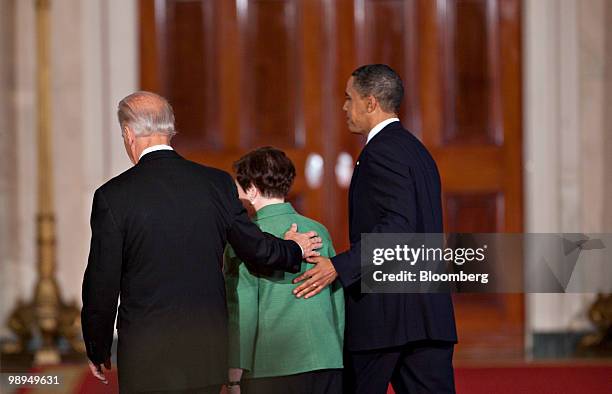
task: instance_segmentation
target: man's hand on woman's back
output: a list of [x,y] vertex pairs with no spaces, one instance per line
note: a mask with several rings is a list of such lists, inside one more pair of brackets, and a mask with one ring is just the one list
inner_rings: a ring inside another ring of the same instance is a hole
[[299,245],[302,250],[302,257],[306,259],[318,256],[321,254],[315,250],[322,248],[322,240],[315,231],[310,231],[305,233],[301,233],[297,232],[298,228],[297,224],[293,223],[291,227],[285,234],[284,239],[287,240],[291,240],[295,242]]

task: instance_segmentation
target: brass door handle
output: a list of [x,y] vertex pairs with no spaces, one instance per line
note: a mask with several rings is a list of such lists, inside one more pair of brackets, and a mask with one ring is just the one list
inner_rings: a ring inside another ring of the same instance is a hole
[[353,172],[353,158],[349,153],[345,152],[341,152],[338,156],[336,161],[335,170],[335,174],[337,183],[339,187],[344,188],[348,188],[350,184]]
[[316,153],[310,153],[306,159],[305,168],[305,176],[307,184],[311,188],[316,188],[320,187],[323,181],[324,169],[324,159],[320,154]]

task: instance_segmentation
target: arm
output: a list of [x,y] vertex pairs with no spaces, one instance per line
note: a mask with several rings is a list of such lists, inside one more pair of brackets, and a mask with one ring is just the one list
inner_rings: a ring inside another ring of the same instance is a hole
[[243,370],[251,370],[254,357],[258,317],[259,278],[251,274],[246,266],[235,254],[231,248],[227,246],[225,256],[225,277],[228,314],[229,346],[228,359],[230,382],[240,381]]
[[121,276],[123,237],[114,219],[110,207],[99,189],[94,195],[91,218],[92,237],[88,262],[83,281],[82,292],[83,309],[81,313],[82,329],[88,357],[94,365],[99,365],[109,360],[111,352]]
[[[415,216],[413,211],[415,207],[415,188],[407,164],[394,160],[391,152],[386,152],[378,146],[370,148],[366,157],[368,167],[366,175],[370,193],[382,210],[382,214],[377,224],[372,228],[371,233],[408,233],[416,231],[410,218]],[[337,277],[345,289],[361,279],[361,240],[351,245],[350,249],[330,259],[322,257],[312,258],[307,261],[316,264],[315,268],[310,269],[294,280],[294,283],[303,282],[292,291],[298,298],[303,297],[308,298],[317,294]]]
[[228,393],[233,394],[239,394],[241,391],[240,384],[243,374],[243,370],[239,368],[229,368],[228,373],[228,379],[229,383],[227,387]]
[[[415,190],[413,178],[410,173],[408,165],[393,159],[393,155],[383,149],[379,145],[368,150],[367,161],[368,168],[367,179],[369,191],[382,211],[382,216],[369,233],[411,233],[416,230],[410,218],[415,217]],[[345,288],[360,280],[361,276],[361,240],[351,245],[350,249],[334,257],[331,261],[337,273],[342,284]]]
[[245,209],[239,199],[237,191],[233,181],[228,175],[229,204],[230,224],[227,234],[227,239],[240,259],[252,264],[295,273],[300,270],[303,250],[305,258],[317,252],[312,251],[321,245],[314,232],[300,234],[292,240],[283,240],[263,232],[250,220]]
[[316,264],[316,266],[306,271],[301,275],[293,280],[293,284],[304,281],[304,282],[293,290],[293,294],[298,298],[303,297],[307,299],[317,294],[332,283],[331,291],[334,299],[339,298],[342,306],[344,305],[344,295],[341,284],[336,279],[338,275],[330,259],[335,255],[335,251],[332,245],[330,237],[326,230],[322,230],[323,237],[328,245],[327,251],[322,256],[306,259],[310,263]]
[[[344,338],[345,324],[345,310],[344,312],[345,305],[344,290],[339,280],[334,280],[330,286],[332,300],[332,306],[334,311],[333,315],[338,319],[336,326],[340,338]],[[336,255],[335,250],[333,246],[330,241],[327,257],[332,258]]]

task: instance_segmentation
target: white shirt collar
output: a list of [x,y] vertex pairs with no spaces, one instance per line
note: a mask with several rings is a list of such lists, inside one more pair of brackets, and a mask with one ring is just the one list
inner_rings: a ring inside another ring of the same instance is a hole
[[166,150],[174,150],[171,146],[163,144],[159,144],[161,145],[157,145],[151,146],[143,150],[139,157],[139,161],[145,154],[153,152],[155,151]]
[[384,128],[389,124],[393,122],[399,121],[399,118],[389,118],[377,124],[368,134],[366,144],[377,134]]

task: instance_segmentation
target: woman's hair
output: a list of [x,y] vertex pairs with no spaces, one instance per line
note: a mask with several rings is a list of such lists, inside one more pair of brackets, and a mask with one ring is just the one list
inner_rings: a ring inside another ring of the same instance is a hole
[[293,164],[283,151],[270,147],[263,147],[248,153],[235,162],[233,166],[238,184],[246,191],[252,186],[255,186],[261,193],[263,197],[270,198],[284,198],[288,193],[293,183],[296,173],[295,168]]

